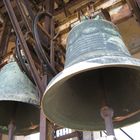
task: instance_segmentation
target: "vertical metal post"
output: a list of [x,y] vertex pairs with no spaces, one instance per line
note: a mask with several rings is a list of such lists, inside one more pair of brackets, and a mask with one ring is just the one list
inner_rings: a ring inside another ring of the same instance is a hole
[[14,140],[14,134],[15,126],[13,122],[12,120],[8,126],[8,140]]
[[[55,63],[54,56],[55,55],[54,52],[54,42],[55,41],[51,40],[50,45],[50,62],[53,68],[55,67]],[[54,36],[54,22],[52,17],[51,22],[51,38],[55,37]]]
[[[40,110],[40,140],[53,140],[53,136],[52,131],[53,133],[53,128],[50,122],[48,122],[50,121],[46,119],[45,115],[44,115],[42,110]],[[43,79],[42,83],[44,84],[44,91],[49,81],[48,79],[49,79],[47,76],[47,67],[45,66],[43,67],[44,71],[43,69],[44,73],[43,74]]]
[[[51,124],[46,118],[42,112],[41,110],[40,114],[41,112],[40,117],[40,140],[52,140],[53,138],[52,132],[53,132]],[[46,11],[50,13],[51,14],[53,14],[54,4],[54,0],[46,0],[45,3],[45,4],[47,7],[46,6]],[[53,28],[51,26],[51,18],[47,17],[46,16],[45,23],[45,27],[49,34],[50,33],[51,33],[52,30],[49,28]],[[43,83],[48,83],[49,79],[48,81],[47,73],[44,73],[44,79]],[[44,84],[44,89],[47,85],[48,84]],[[46,70],[48,69],[44,69],[44,72],[48,71]],[[49,43],[50,45],[50,42]]]
[[3,57],[6,53],[7,52],[8,44],[11,32],[12,27],[10,21],[9,23],[9,18],[7,15],[4,20],[4,24],[2,34],[0,41],[0,63],[2,61]]
[[46,133],[47,135],[46,128],[46,119],[41,109],[40,112],[40,140],[46,140]]
[[120,129],[130,140],[134,140],[132,137],[121,128]]
[[101,108],[101,115],[105,122],[105,125],[107,133],[108,136],[112,135],[113,137],[115,135],[113,125],[112,119],[113,115],[113,110],[107,106],[105,106]]
[[0,130],[0,140],[2,140],[2,130]]
[[[45,0],[45,5],[46,5],[45,9],[46,7],[46,12],[47,12],[53,15],[54,11],[54,0]],[[50,33],[51,31],[51,18],[50,17],[46,17],[45,20],[45,24],[46,22],[45,26],[47,27],[45,27],[48,32]]]

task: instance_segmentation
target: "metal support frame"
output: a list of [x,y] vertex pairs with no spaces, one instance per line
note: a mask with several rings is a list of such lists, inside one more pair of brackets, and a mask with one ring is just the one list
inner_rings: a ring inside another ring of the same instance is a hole
[[[48,81],[46,65],[45,66],[43,75],[43,79],[41,82],[41,78],[40,78],[34,63],[33,59],[31,55],[25,39],[23,35],[17,19],[14,12],[13,8],[10,2],[10,0],[3,0],[5,6],[8,13],[13,26],[15,32],[19,40],[21,46],[24,51],[25,54],[30,67],[33,78],[39,90],[41,100],[42,95],[49,80]],[[52,140],[53,138],[53,128],[51,124],[46,118],[43,113],[41,109],[40,112],[40,140]],[[101,115],[105,122],[106,129],[108,137],[109,136],[113,136],[115,137],[112,120],[113,114],[113,110],[110,108],[106,106],[105,105],[102,109],[101,107]],[[3,44],[0,46],[4,47],[4,52],[6,52],[6,48],[8,45],[9,38],[11,30],[11,28],[6,28],[6,23],[4,29],[7,31],[3,32],[3,33],[2,37],[5,42],[1,41],[0,43]],[[49,17],[47,17],[46,20],[46,29],[49,34],[51,34],[51,38],[55,37],[54,36],[54,26],[53,19]],[[54,67],[54,47],[53,40],[49,40],[50,50],[51,50],[50,55],[51,66]],[[46,0],[47,10],[50,14],[53,14],[54,4],[54,0]],[[12,121],[9,125],[9,140],[14,140],[13,133],[15,126],[13,122]],[[73,134],[69,134],[60,138],[57,138],[57,140],[65,139],[66,138],[70,138],[79,135],[79,133],[75,132],[71,133]],[[26,21],[26,17],[24,17],[23,11],[20,11],[25,21],[25,23],[29,23]],[[124,130],[120,129],[122,132],[126,134],[129,138],[133,140]],[[31,32],[30,26],[28,25],[26,25],[29,29]],[[20,10],[20,3],[19,4],[17,0],[18,6]],[[35,17],[31,16],[33,20],[33,18]],[[5,34],[7,34],[8,33],[7,37]],[[133,5],[134,3],[130,4]],[[27,2],[28,1],[24,0],[25,1]],[[129,0],[130,2],[132,1],[130,0]]]
[[7,51],[9,39],[10,37],[12,27],[10,21],[9,23],[9,18],[7,15],[4,20],[4,24],[1,38],[0,43],[0,62],[1,62]]
[[107,136],[115,136],[113,125],[112,119],[113,115],[114,114],[112,109],[107,106],[105,106],[101,108],[101,115],[105,122],[106,132],[107,130]]
[[2,140],[2,135],[3,137],[2,131],[1,129],[0,132],[0,140]]
[[29,49],[27,45],[21,30],[17,19],[15,15],[14,11],[10,2],[10,0],[3,0],[5,6],[11,21],[15,32],[18,38],[22,48],[26,56],[27,60],[28,64],[29,62],[29,67],[30,67],[33,78],[40,92],[40,98],[42,96],[41,94],[44,92],[40,77],[39,76],[33,60],[31,55],[30,54]]
[[[19,42],[24,52],[27,59],[27,61],[30,67],[31,73],[36,84],[39,90],[40,96],[40,100],[42,96],[42,94],[44,91],[48,80],[47,79],[47,74],[42,75],[44,76],[43,79],[45,80],[41,81],[41,80],[38,73],[34,63],[33,59],[31,55],[28,47],[25,40],[19,25],[18,21],[16,17],[12,6],[10,2],[10,0],[3,0],[5,6],[11,21],[15,32],[17,37],[18,37]],[[44,140],[48,139],[52,140],[53,134],[51,137],[50,133],[54,131],[51,129],[51,125],[49,121],[47,120],[46,119],[46,118],[42,112],[42,110],[40,110],[40,140]],[[12,140],[13,138],[13,130],[10,126],[9,128],[9,140]],[[50,23],[49,26],[47,24],[48,30],[50,27]],[[46,71],[46,69],[43,70]],[[52,1],[51,2],[54,4]]]
[[22,0],[26,6],[27,9],[29,13],[30,18],[31,16],[32,21],[33,21],[35,16],[33,10],[32,12],[31,4],[29,0]]
[[15,126],[12,120],[8,126],[8,131],[9,129],[8,136],[8,140],[14,140],[14,134]]
[[[42,113],[42,111],[41,111],[40,130],[40,140],[47,140],[45,139],[50,140],[54,139],[53,138],[52,131],[53,131],[51,125],[51,124]],[[46,8],[46,12],[51,13],[49,14],[53,14],[54,2],[54,0],[46,0],[45,3],[45,5],[49,6],[47,7]],[[46,17],[45,24],[46,29],[49,34],[51,30],[50,31],[51,23],[51,19],[50,17]],[[44,79],[47,81],[44,83],[50,82],[46,79],[49,79],[47,78],[47,74],[48,73],[44,74]],[[45,70],[44,71],[45,73]]]
[[25,14],[24,8],[19,0],[16,0],[16,4],[21,16],[22,16],[22,18],[24,22],[26,27],[29,31],[30,33],[32,31],[31,26],[30,27],[29,23],[27,19],[27,16]]

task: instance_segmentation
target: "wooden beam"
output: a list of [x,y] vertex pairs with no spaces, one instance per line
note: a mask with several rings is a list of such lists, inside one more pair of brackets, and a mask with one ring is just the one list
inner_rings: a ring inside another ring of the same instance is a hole
[[[124,2],[123,1],[125,0],[118,0],[113,3],[113,4],[112,6],[110,2],[107,1],[109,0],[104,0],[102,1],[103,3],[102,2],[103,8],[104,9],[105,9],[109,10],[114,8],[115,7],[122,5]],[[73,14],[67,18],[63,19],[63,21],[59,22],[59,26],[66,24],[68,22],[73,20],[77,18],[77,14],[75,13]],[[86,13],[86,9],[89,4],[91,4],[91,2],[87,2],[89,3],[85,3],[84,5],[80,6],[80,8],[78,8],[74,11],[76,12],[81,9],[85,12],[83,13]],[[97,4],[100,4],[100,1],[98,1],[92,5],[95,7],[95,11],[101,9],[102,7],[101,7]],[[107,3],[109,4],[106,4]]]
[[[124,0],[119,0],[113,1],[107,0],[99,4],[98,2],[95,6],[95,10],[100,10],[98,9],[104,8],[102,9],[111,8],[113,6],[114,8],[114,5],[126,3]],[[97,4],[98,4],[98,5],[97,6]]]
[[[116,24],[121,22],[131,17],[132,17],[132,13],[129,8],[127,4],[125,4],[121,6],[121,9],[119,5],[118,10],[117,8],[110,10],[111,21]],[[60,26],[59,27],[58,29],[60,33],[60,35],[67,33],[70,29],[70,25],[68,23],[66,24],[66,23]],[[78,19],[76,15],[75,14],[71,20],[71,23],[78,21]],[[108,6],[107,8],[109,8]]]
[[[69,2],[65,4],[65,8],[68,9],[74,6],[79,4],[80,6],[80,3],[86,2],[87,3],[90,1],[88,0],[73,0],[69,1]],[[63,7],[58,7],[56,10],[55,8],[54,15],[55,16],[59,14],[63,13]]]
[[140,9],[136,1],[134,0],[127,0],[127,2],[130,7],[130,9],[131,7],[136,17],[138,22],[140,23]]
[[116,24],[117,24],[124,21],[125,20],[133,16],[131,11],[130,10],[128,5],[126,4],[124,4],[124,6],[123,4],[121,8],[118,8],[119,10],[116,9],[114,10],[115,12],[112,11],[111,17],[111,21]]
[[60,0],[59,0],[55,0],[55,1],[59,8],[62,4]]

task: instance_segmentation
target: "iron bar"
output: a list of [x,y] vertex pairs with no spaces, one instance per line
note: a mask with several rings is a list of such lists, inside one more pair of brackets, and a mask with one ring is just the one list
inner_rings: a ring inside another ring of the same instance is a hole
[[106,132],[107,130],[107,136],[111,136],[110,135],[114,136],[115,135],[113,125],[112,119],[113,115],[113,110],[110,108],[106,106],[105,106],[101,108],[101,115],[105,122]]
[[14,135],[15,125],[13,121],[10,121],[10,124],[8,126],[8,132],[9,130],[8,135],[8,140],[14,140]]
[[46,118],[43,113],[41,109],[40,111],[40,140],[46,140],[47,129],[45,128],[47,128],[46,123]]
[[[54,46],[54,42],[55,41],[51,40],[50,45],[50,62],[53,68],[55,68],[55,62],[54,58],[55,54]],[[55,31],[54,26],[54,22],[52,18],[51,20],[51,37],[54,38],[54,29]]]
[[102,131],[100,131],[100,137],[102,137]]
[[14,11],[10,2],[10,0],[3,0],[5,6],[8,13],[14,29],[19,40],[23,50],[26,56],[27,60],[27,61],[29,64],[29,66],[31,70],[32,75],[37,86],[40,91],[40,97],[42,97],[42,93],[44,92],[40,77],[39,76],[33,60],[30,54],[29,49],[27,45],[21,30],[19,24],[15,15]]
[[31,6],[31,4],[29,0],[23,0],[24,3],[26,7],[30,17],[32,20],[33,21],[35,16]]
[[1,36],[0,45],[0,61],[2,61],[2,60],[5,55],[7,51],[9,40],[11,32],[12,27],[10,21],[9,23],[9,18],[7,15],[4,20],[4,24],[3,31]]
[[40,18],[40,17],[45,16],[46,16],[52,17],[52,15],[46,12],[45,13],[43,12],[41,13],[40,13],[35,17],[34,24],[34,34],[35,40],[37,45],[35,45],[39,48],[37,48],[41,55],[44,62],[45,63],[47,63],[45,64],[49,67],[48,68],[53,75],[57,74],[56,73],[56,70],[54,68],[54,66],[53,68],[49,61],[47,57],[46,56],[45,52],[42,47],[39,37],[38,31],[37,28],[37,24]]
[[38,22],[37,24],[38,26],[41,30],[48,38],[49,40],[53,40],[53,39],[49,33],[42,27],[42,25]]
[[[47,140],[45,139],[49,140],[53,140],[53,133],[52,135],[53,129],[52,125],[49,121],[49,119],[48,121],[44,115],[43,111],[41,109],[40,111],[40,140]],[[43,65],[43,73],[44,71],[43,76],[43,82],[41,82],[45,85],[43,85],[44,87],[44,91],[49,81],[48,72],[47,74],[47,69],[46,65]]]
[[27,29],[31,32],[32,31],[27,19],[27,18],[23,9],[25,9],[21,6],[21,2],[18,0],[16,0],[16,4],[21,16],[22,16],[22,18],[24,22]]
[[25,60],[23,60],[23,57],[20,50],[20,44],[18,44],[18,38],[16,41],[16,52],[17,58],[19,62],[22,69],[22,71],[24,71],[31,81],[34,83],[33,78],[31,74],[31,72],[30,72],[25,64]]
[[132,140],[134,140],[132,137],[121,128],[120,129],[126,136]]
[[[49,14],[54,15],[54,0],[45,0],[45,3],[46,7],[45,8],[46,12],[51,13]],[[50,31],[51,25],[51,18],[47,16],[46,15],[45,22],[45,26],[46,30],[50,33],[51,29]]]
[[2,130],[0,128],[0,140],[2,140]]
[[[40,126],[40,140],[47,140],[45,139],[50,140],[54,139],[52,137],[52,135],[50,135],[50,133],[52,134],[53,131],[51,128],[50,130],[51,124],[42,113],[42,111],[41,111]],[[45,7],[47,12],[51,14],[53,13],[54,0],[45,0],[45,5],[47,5],[48,7],[49,8]],[[44,67],[43,71],[44,70],[43,80],[44,80],[43,84],[44,82],[44,86],[45,88],[48,83],[49,81],[48,72],[47,74],[47,69],[44,69],[47,67]],[[48,18],[48,14],[45,20],[46,31],[50,34],[50,18],[52,18],[52,16],[49,16]]]

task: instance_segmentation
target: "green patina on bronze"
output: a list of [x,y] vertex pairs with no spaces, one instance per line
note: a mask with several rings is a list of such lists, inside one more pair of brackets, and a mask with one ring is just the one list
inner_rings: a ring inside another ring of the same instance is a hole
[[39,99],[37,91],[35,85],[30,81],[26,75],[22,72],[21,71],[16,62],[10,62],[1,69],[0,74],[0,126],[2,127],[0,127],[3,133],[7,133],[8,124],[10,123],[11,119],[15,122],[16,127],[15,132],[15,134],[19,135],[24,134],[29,134],[37,131],[39,123]]
[[[117,27],[110,22],[100,19],[95,20],[89,20],[81,22],[81,23],[73,28],[69,34],[67,42],[67,49],[65,67],[63,71],[51,80],[45,92],[42,103],[42,107],[47,118],[57,124],[61,126],[68,127],[73,129],[84,130],[90,130],[92,131],[105,129],[103,120],[100,114],[100,110],[102,106],[107,105],[113,108],[114,112],[114,120],[116,117],[116,121],[114,123],[115,128],[122,127],[134,123],[138,122],[140,119],[140,113],[135,114],[134,116],[128,117],[132,113],[139,111],[140,107],[140,60],[132,58],[125,45],[122,40],[121,36],[118,31]],[[122,116],[127,119],[119,121]]]

